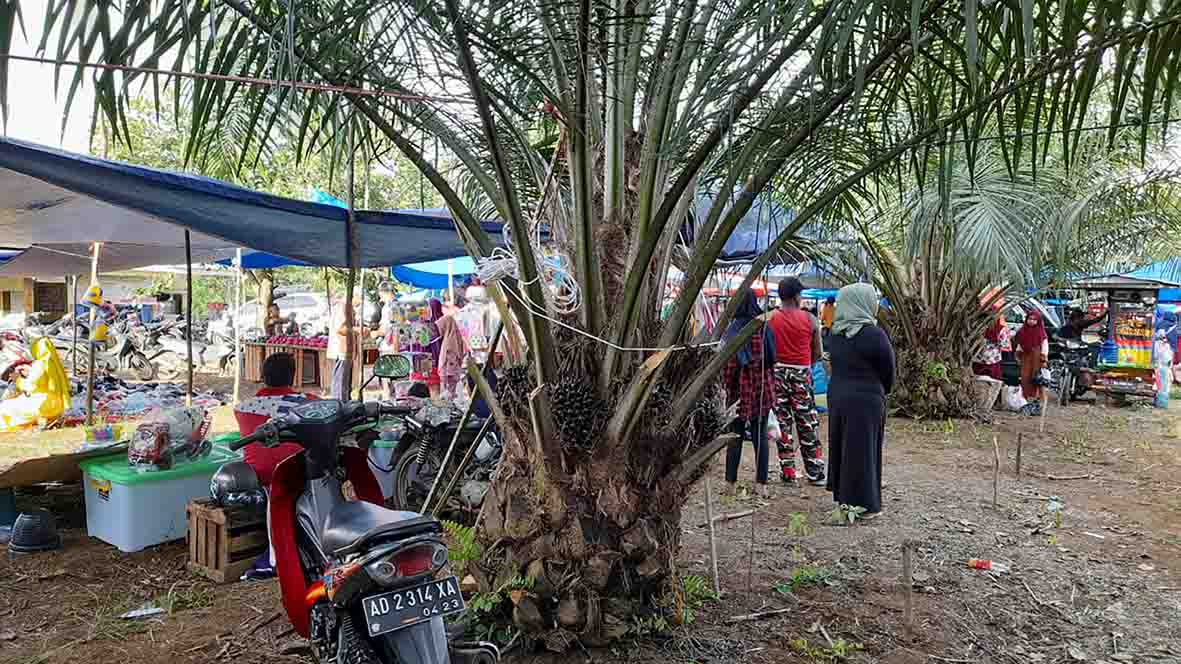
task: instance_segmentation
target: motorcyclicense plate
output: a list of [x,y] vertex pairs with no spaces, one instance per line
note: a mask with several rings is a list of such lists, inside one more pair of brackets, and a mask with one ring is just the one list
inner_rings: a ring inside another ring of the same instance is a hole
[[441,616],[462,611],[465,607],[457,577],[452,577],[434,580],[399,590],[363,598],[362,605],[369,635],[374,636],[394,631]]

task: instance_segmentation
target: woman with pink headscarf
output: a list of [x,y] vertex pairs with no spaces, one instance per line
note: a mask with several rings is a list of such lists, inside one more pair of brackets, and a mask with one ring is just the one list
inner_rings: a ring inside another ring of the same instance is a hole
[[454,398],[456,394],[456,389],[462,375],[464,358],[467,352],[467,346],[459,326],[453,315],[445,315],[436,323],[440,338],[440,353],[438,366],[444,398]]
[[427,324],[431,341],[428,348],[432,356],[432,372],[427,384],[437,386],[440,382],[440,373],[439,368],[442,340],[438,324],[444,315],[443,306],[440,300],[432,297],[429,301],[429,312]]

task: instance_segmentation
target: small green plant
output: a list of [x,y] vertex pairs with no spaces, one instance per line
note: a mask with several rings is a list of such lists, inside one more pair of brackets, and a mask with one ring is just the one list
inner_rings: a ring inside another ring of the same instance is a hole
[[481,558],[483,550],[477,539],[474,529],[451,521],[443,520],[442,524],[445,531],[452,541],[449,551],[449,559],[456,575],[462,578],[469,564]]
[[841,504],[830,514],[830,522],[836,525],[851,525],[867,511],[863,506],[857,506]]
[[644,636],[659,635],[669,631],[670,626],[666,618],[662,615],[654,615],[642,618],[638,616],[633,617],[632,625],[630,629],[630,633],[636,636]]
[[789,647],[795,652],[811,661],[826,664],[832,664],[845,661],[854,654],[865,649],[862,644],[854,642],[848,642],[843,639],[838,638],[827,647],[811,645],[806,639],[801,637],[789,641]]
[[504,596],[498,592],[490,591],[492,592],[478,592],[472,595],[466,604],[466,610],[471,612],[476,615],[489,614],[496,610],[505,600]]
[[803,565],[794,569],[788,580],[777,583],[774,588],[779,594],[792,594],[807,586],[831,584],[833,575],[831,571],[825,568],[813,565]]
[[672,598],[670,603],[677,609],[680,625],[691,625],[695,620],[697,612],[708,602],[717,601],[720,597],[714,590],[710,581],[704,577],[696,575],[689,575],[682,577],[678,593]]
[[1053,516],[1055,528],[1061,528],[1062,522],[1062,513],[1065,507],[1064,501],[1059,496],[1051,496],[1047,503],[1046,510]]
[[1063,438],[1061,443],[1065,456],[1077,462],[1085,462],[1093,456],[1093,450],[1085,435],[1081,434],[1070,434]]
[[789,515],[788,534],[795,537],[807,537],[811,532],[811,528],[806,514],[797,512]]

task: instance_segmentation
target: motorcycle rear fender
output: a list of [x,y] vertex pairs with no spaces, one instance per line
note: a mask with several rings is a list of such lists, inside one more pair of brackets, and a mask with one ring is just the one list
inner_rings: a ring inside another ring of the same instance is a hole
[[[297,545],[298,511],[297,506],[299,499],[305,492],[307,480],[305,454],[302,450],[279,463],[273,474],[268,507],[270,514],[270,539],[275,556],[276,570],[279,580],[283,606],[294,629],[303,637],[308,638],[310,609],[306,603],[310,592],[318,582],[308,584],[307,576],[317,577],[322,570],[308,570],[308,574],[303,570]],[[352,483],[359,498],[378,505],[384,504],[379,484],[369,468],[365,451],[357,448],[343,448],[342,453],[346,476]]]

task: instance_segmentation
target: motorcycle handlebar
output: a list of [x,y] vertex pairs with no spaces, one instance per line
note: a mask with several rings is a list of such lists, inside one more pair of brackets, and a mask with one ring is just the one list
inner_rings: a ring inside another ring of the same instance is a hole
[[[236,451],[252,443],[268,441],[276,441],[283,437],[282,432],[299,417],[294,414],[272,419],[258,427],[252,434],[240,438],[228,446],[230,450]],[[375,419],[384,414],[399,414],[401,409],[391,406],[386,406],[377,401],[365,402],[356,401],[345,403],[343,419],[349,421],[357,419]]]

